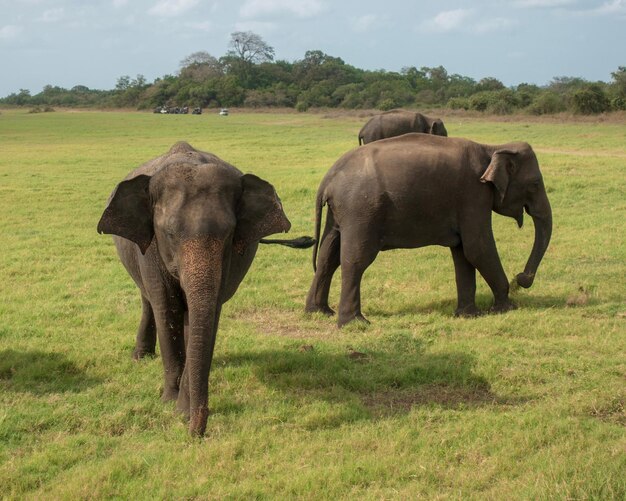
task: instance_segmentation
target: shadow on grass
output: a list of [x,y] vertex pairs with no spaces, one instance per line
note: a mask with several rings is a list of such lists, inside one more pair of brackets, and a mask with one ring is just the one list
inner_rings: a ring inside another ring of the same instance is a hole
[[[446,316],[453,317],[457,305],[456,298],[447,299],[427,302],[420,302],[417,297],[414,302],[406,303],[396,308],[392,308],[388,310],[384,310],[376,306],[369,308],[367,311],[381,317],[391,317],[397,315],[423,314],[440,313]],[[511,300],[517,305],[519,309],[534,310],[542,310],[558,308],[565,308],[571,306],[567,304],[567,299],[560,296],[555,296],[535,295],[530,292],[517,292],[511,295]],[[476,303],[479,309],[485,314],[489,314],[489,309],[493,304],[493,296],[486,294],[480,294],[476,296]]]
[[512,406],[522,403],[528,399],[499,396],[492,391],[490,383],[483,377],[474,373],[475,359],[466,353],[454,352],[432,354],[425,352],[423,346],[413,340],[406,344],[391,341],[390,351],[369,352],[363,353],[348,350],[345,354],[327,353],[310,346],[292,349],[249,352],[216,357],[220,363],[230,366],[249,366],[257,378],[265,384],[283,393],[296,408],[302,409],[321,401],[337,409],[335,414],[330,408],[321,413],[318,420],[322,426],[338,426],[346,422],[363,419],[376,419],[392,415],[405,414],[415,407],[438,407],[446,409],[465,409],[486,406]]
[[78,367],[63,354],[36,350],[24,351],[9,350],[0,351],[0,385],[5,391],[22,392],[29,392],[37,395],[41,395],[50,393],[79,392],[100,382],[96,379],[86,375],[84,371]]

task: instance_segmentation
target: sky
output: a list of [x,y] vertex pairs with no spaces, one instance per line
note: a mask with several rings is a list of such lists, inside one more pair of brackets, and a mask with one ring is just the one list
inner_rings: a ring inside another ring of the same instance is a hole
[[113,89],[119,77],[143,75],[150,83],[161,76],[178,74],[181,60],[194,52],[205,51],[218,58],[228,51],[231,32],[254,31],[274,48],[276,59],[293,62],[303,58],[306,50],[320,50],[361,69],[399,71],[404,67],[444,66],[448,72],[474,78],[495,77],[508,86],[524,83],[547,84],[555,77],[568,76],[608,82],[619,66],[626,66],[626,0],[476,0],[472,1],[342,0],[0,0],[0,98],[25,88],[35,95],[48,85],[70,88],[80,84],[93,89]]

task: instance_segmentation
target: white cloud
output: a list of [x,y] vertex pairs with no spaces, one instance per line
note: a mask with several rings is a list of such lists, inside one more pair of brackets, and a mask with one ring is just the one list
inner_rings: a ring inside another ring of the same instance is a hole
[[493,18],[483,20],[471,26],[471,31],[478,33],[488,33],[492,32],[505,30],[509,28],[515,24],[512,20],[505,18]]
[[519,0],[515,2],[516,6],[524,8],[548,8],[561,7],[567,5],[571,5],[577,2],[574,0]]
[[0,40],[10,40],[16,38],[23,30],[21,26],[9,25],[5,25],[7,26],[0,27]]
[[277,24],[271,22],[247,21],[235,23],[235,31],[251,31],[257,33],[266,34],[274,32],[277,28]]
[[593,14],[602,15],[626,15],[626,0],[614,0],[612,1],[603,3],[600,7],[587,11]]
[[435,33],[443,33],[460,32],[482,34],[498,31],[506,30],[516,23],[510,19],[501,17],[487,18],[478,15],[474,9],[458,9],[454,10],[446,11],[441,12],[431,19],[421,24],[420,29]]
[[246,0],[240,10],[240,15],[245,18],[252,18],[269,15],[280,14],[287,12],[300,18],[308,18],[313,17],[325,10],[323,3],[318,0]]
[[365,32],[369,30],[374,24],[377,19],[375,15],[371,14],[367,14],[360,17],[352,21],[353,30],[356,32]]
[[432,19],[425,22],[422,26],[429,31],[442,33],[454,31],[458,30],[463,27],[465,21],[474,14],[472,9],[456,9],[454,10],[442,11]]
[[113,0],[113,2],[112,2],[114,7],[117,8],[125,7],[129,2],[129,0]]
[[198,4],[199,0],[160,0],[147,12],[152,15],[163,17],[178,16],[194,8]]
[[39,21],[47,23],[55,23],[61,21],[65,17],[65,13],[63,8],[57,8],[53,9],[45,10],[39,19]]
[[206,21],[202,22],[195,22],[187,23],[187,26],[191,29],[197,31],[208,32],[212,31],[212,23],[209,21]]

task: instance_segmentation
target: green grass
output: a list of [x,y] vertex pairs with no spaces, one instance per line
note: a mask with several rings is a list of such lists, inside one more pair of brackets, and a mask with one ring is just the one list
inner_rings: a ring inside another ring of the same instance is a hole
[[[159,358],[135,363],[130,358],[140,311],[139,295],[118,260],[110,237],[96,234],[96,225],[112,187],[133,167],[166,151],[176,140],[185,140],[275,184],[292,224],[292,236],[313,233],[314,194],[324,173],[342,153],[354,147],[363,118],[304,114],[254,114],[165,116],[142,113],[61,112],[38,114],[3,109],[0,122],[0,497],[8,499],[287,499],[624,499],[626,495],[626,124],[504,122],[451,117],[446,122],[449,133],[492,144],[526,139],[538,153],[554,213],[554,237],[532,288],[512,294],[520,309],[503,315],[468,320],[453,318],[456,296],[450,252],[438,247],[381,253],[363,280],[363,312],[373,324],[336,330],[333,319],[303,313],[304,299],[312,277],[311,252],[263,246],[236,296],[224,306],[210,383],[210,415],[205,439],[192,440],[172,405],[161,405],[162,370]],[[500,255],[509,277],[522,270],[533,241],[532,222],[519,231],[513,220],[493,215]],[[479,282],[478,303],[487,309],[492,298],[483,281]],[[339,290],[336,276],[330,302],[336,306]]]

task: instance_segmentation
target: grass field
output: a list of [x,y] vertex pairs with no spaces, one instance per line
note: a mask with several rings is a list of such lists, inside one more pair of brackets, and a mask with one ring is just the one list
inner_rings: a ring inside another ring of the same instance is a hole
[[[382,253],[363,278],[363,309],[372,326],[336,329],[333,319],[303,313],[304,299],[312,278],[311,252],[263,246],[237,294],[223,309],[210,384],[210,415],[205,439],[191,439],[172,405],[161,404],[162,368],[159,358],[135,363],[130,358],[140,311],[139,294],[119,262],[110,237],[96,234],[96,225],[111,189],[135,166],[166,151],[175,141],[185,140],[275,184],[292,223],[292,236],[313,233],[314,194],[323,175],[340,155],[357,144],[356,135],[365,118],[305,114],[157,115],[147,113],[61,112],[38,114],[3,109],[0,118],[0,493],[2,499],[595,499],[626,499],[626,123],[546,123],[518,120],[503,122],[451,116],[444,121],[450,134],[488,143],[528,140],[538,154],[554,213],[554,236],[532,288],[512,293],[520,309],[503,315],[461,320],[453,317],[456,296],[450,251],[436,247]],[[509,278],[521,271],[533,245],[532,221],[519,231],[514,220],[493,215],[498,248]],[[482,279],[478,291],[479,306],[488,308],[492,296]],[[331,306],[338,303],[338,276],[331,293]]]

